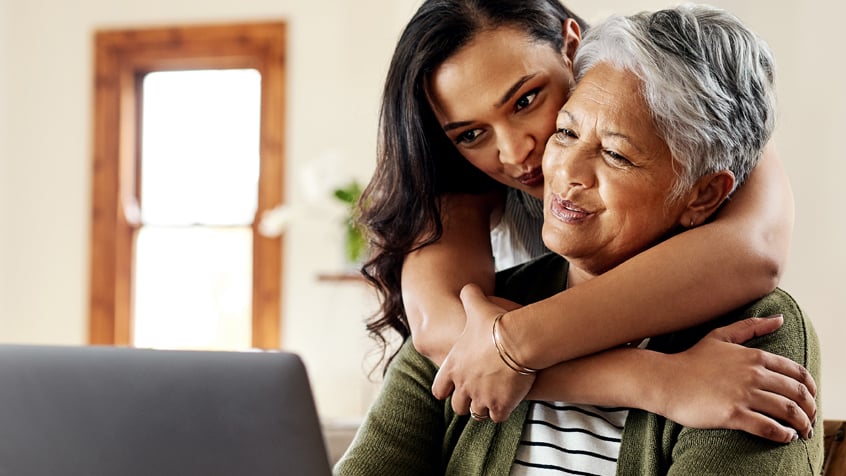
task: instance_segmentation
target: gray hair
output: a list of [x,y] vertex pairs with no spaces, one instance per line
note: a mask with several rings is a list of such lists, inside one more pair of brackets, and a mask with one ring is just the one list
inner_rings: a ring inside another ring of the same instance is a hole
[[574,66],[577,81],[597,63],[604,62],[636,74],[642,83],[642,92],[659,134],[669,147],[675,163],[681,169],[669,199],[676,199],[704,175],[728,169],[736,175],[735,188],[744,181],[759,159],[774,127],[776,110],[774,83],[774,59],[766,43],[731,14],[709,6],[687,4],[672,9],[641,13],[628,17],[614,16],[588,30],[578,50]]

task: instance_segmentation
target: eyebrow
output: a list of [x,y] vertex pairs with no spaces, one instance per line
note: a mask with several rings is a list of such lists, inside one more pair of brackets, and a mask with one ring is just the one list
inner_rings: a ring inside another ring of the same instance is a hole
[[[533,73],[522,77],[517,80],[503,95],[494,105],[497,108],[501,107],[509,101],[520,89],[525,83],[535,77],[538,73]],[[473,123],[470,121],[462,121],[458,122],[454,122],[443,125],[443,129],[446,133],[451,130],[467,126]]]
[[[608,130],[601,131],[602,135],[607,136],[614,137],[622,140],[631,145],[635,150],[641,154],[644,154],[643,150],[628,136],[622,133]],[[573,114],[565,109],[561,109],[559,112],[559,116],[565,116],[572,122],[578,122]]]
[[506,92],[502,97],[495,105],[496,107],[500,107],[509,101],[525,83],[537,75],[537,72],[532,74],[526,75],[517,80]]

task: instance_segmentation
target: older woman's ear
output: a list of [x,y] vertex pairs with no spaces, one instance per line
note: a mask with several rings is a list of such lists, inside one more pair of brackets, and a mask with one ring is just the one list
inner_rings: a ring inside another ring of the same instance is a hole
[[687,197],[687,206],[680,217],[680,225],[687,228],[695,227],[703,223],[718,210],[734,188],[735,178],[731,171],[724,170],[704,176],[698,180]]
[[562,53],[570,68],[572,69],[577,48],[581,41],[581,30],[578,22],[571,18],[567,18],[563,23],[562,28],[563,44]]

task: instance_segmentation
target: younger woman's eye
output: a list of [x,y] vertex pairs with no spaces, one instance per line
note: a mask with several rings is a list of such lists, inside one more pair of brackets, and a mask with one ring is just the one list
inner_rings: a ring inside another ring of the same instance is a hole
[[478,138],[481,133],[481,129],[474,129],[463,132],[456,137],[454,141],[457,144],[471,144]]
[[531,105],[534,101],[539,93],[539,89],[535,89],[520,97],[517,101],[515,105],[515,110],[519,111]]

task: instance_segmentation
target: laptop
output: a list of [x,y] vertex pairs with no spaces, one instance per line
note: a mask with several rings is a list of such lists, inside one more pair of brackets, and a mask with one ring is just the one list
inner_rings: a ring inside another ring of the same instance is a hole
[[97,346],[85,347],[0,345],[0,475],[29,476],[159,476],[270,475],[329,476],[330,465],[304,364],[296,354],[280,352],[231,352],[152,350]]

